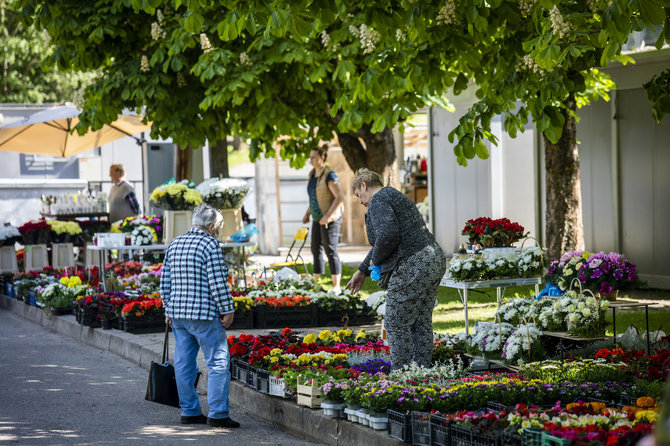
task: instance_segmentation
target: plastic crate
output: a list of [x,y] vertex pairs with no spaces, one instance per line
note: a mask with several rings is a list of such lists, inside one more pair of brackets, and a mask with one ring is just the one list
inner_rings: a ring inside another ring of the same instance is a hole
[[254,327],[254,313],[251,309],[250,311],[235,312],[233,323],[229,329],[232,330],[249,329]]
[[246,384],[252,388],[256,388],[257,384],[257,370],[255,367],[249,366],[248,372],[246,376]]
[[542,442],[542,430],[539,428],[526,428],[522,434],[522,438],[524,446],[541,446]]
[[269,394],[269,383],[270,373],[268,370],[260,369],[256,369],[257,374],[256,383],[256,389],[262,393]]
[[250,367],[247,361],[242,360],[238,358],[237,363],[238,371],[238,375],[237,379],[242,382],[246,384],[247,380],[247,376],[249,375],[249,371]]
[[496,434],[487,434],[473,431],[469,429],[453,424],[450,425],[451,446],[499,446],[500,442],[500,436]]
[[501,442],[503,446],[520,446],[524,445],[522,436],[518,434],[510,432],[503,432],[501,436]]
[[418,446],[431,446],[431,436],[430,413],[413,411],[411,416],[412,418],[412,444]]
[[555,437],[547,432],[543,432],[542,437],[542,446],[569,446],[571,442],[571,439],[566,439]]
[[94,328],[98,328],[102,326],[96,310],[89,309],[83,308],[79,308],[79,317],[78,322],[82,325]]
[[341,311],[330,311],[319,308],[318,311],[318,326],[343,326],[342,318],[347,312]]
[[487,401],[486,408],[487,409],[493,410],[499,412],[505,411],[508,412],[512,412],[515,410],[515,406],[509,406],[493,401]]
[[283,378],[278,378],[274,376],[269,376],[269,394],[275,396],[286,398],[285,383]]
[[165,317],[155,318],[151,318],[132,316],[124,316],[121,320],[120,328],[125,332],[137,334],[148,333],[155,333],[165,331]]
[[278,307],[276,308],[263,305],[254,308],[254,328],[269,328],[300,327],[309,327],[316,326],[318,322],[318,314],[317,307],[313,305],[288,307]]
[[239,374],[238,373],[237,358],[231,355],[229,365],[230,365],[230,369],[231,379],[238,379]]
[[387,432],[389,436],[404,442],[412,442],[412,418],[409,411],[405,413],[396,411],[390,409],[387,411],[388,423]]
[[58,316],[67,315],[71,315],[72,313],[72,309],[69,305],[68,307],[58,307],[56,308],[52,307],[50,312],[54,315]]
[[449,420],[443,416],[439,415],[432,414],[430,422],[431,428],[431,446],[450,446],[450,441]]

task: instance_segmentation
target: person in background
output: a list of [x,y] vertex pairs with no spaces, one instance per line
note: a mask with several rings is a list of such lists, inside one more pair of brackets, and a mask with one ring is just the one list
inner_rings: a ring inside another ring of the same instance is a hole
[[111,164],[109,175],[113,184],[108,197],[109,211],[109,222],[115,222],[133,216],[139,215],[140,211],[140,207],[134,191],[131,185],[124,179],[125,171],[122,164]]
[[[231,327],[234,319],[234,303],[227,283],[228,271],[217,236],[224,222],[221,213],[205,203],[194,208],[192,220],[193,227],[185,234],[174,239],[170,244],[166,252],[160,283],[160,293],[164,305],[167,324],[171,325],[175,341],[174,368],[182,414],[181,424],[207,424],[213,427],[238,428],[240,424],[229,417],[230,358],[225,330]],[[207,393],[209,414],[206,418],[202,412],[195,384],[197,373],[197,355],[201,348],[209,371]]]
[[405,195],[390,187],[383,187],[381,175],[365,168],[357,171],[352,182],[352,191],[368,209],[365,218],[367,235],[372,247],[366,257],[345,287],[355,293],[360,290],[371,267],[376,265],[382,274],[391,274],[388,284],[384,322],[389,344],[392,369],[396,370],[412,362],[425,367],[430,367],[432,359],[433,339],[432,313],[440,281],[446,270],[446,256],[427,227],[415,204]]
[[309,175],[309,182],[307,187],[310,205],[302,220],[304,224],[308,223],[311,215],[312,219],[311,240],[311,249],[313,256],[313,272],[318,281],[325,269],[322,251],[326,253],[330,269],[334,292],[340,295],[341,262],[337,251],[337,247],[342,220],[343,204],[343,193],[336,174],[326,163],[328,146],[324,145],[312,150],[310,154],[310,162],[313,168]]

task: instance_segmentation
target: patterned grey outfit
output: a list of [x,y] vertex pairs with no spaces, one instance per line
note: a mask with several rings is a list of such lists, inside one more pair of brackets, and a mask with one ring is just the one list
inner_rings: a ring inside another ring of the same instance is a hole
[[387,332],[391,356],[392,369],[397,369],[413,361],[424,366],[430,366],[433,344],[432,312],[440,281],[446,270],[446,257],[425,224],[414,203],[407,197],[395,189],[386,187],[375,193],[370,201],[365,219],[368,238],[373,247],[359,267],[360,271],[369,276],[369,264],[381,265],[382,272],[394,270],[389,283],[384,321]]

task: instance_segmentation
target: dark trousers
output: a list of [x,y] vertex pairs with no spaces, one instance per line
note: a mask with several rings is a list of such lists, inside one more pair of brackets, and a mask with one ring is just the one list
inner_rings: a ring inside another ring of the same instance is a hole
[[329,223],[327,227],[319,224],[319,221],[313,221],[311,235],[311,249],[313,256],[313,274],[323,274],[325,270],[324,260],[322,254],[324,250],[328,259],[331,274],[341,274],[341,264],[339,256],[337,252],[337,244],[339,240],[339,234],[342,221],[342,216],[338,219]]

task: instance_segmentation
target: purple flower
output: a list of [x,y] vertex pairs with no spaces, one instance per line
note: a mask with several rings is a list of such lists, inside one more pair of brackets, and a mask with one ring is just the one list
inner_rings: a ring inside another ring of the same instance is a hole
[[592,271],[591,278],[592,278],[596,279],[602,276],[602,272],[600,269],[596,269]]
[[623,272],[620,268],[616,268],[613,273],[613,277],[617,280],[621,280],[623,277]]
[[603,294],[611,294],[614,290],[614,288],[607,282],[603,282],[601,285],[600,289],[600,293]]

